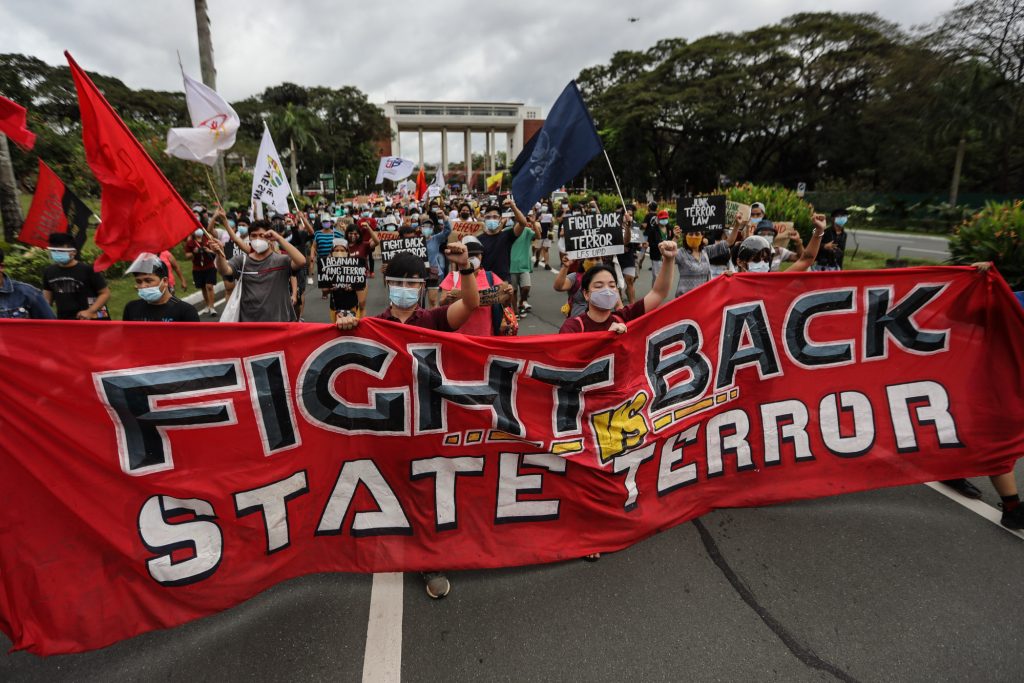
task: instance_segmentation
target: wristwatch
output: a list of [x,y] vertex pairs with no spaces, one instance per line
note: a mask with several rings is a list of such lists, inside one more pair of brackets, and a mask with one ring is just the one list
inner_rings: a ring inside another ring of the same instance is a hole
[[467,276],[475,274],[476,269],[471,266],[465,269],[461,269],[458,271],[460,275],[464,275]]

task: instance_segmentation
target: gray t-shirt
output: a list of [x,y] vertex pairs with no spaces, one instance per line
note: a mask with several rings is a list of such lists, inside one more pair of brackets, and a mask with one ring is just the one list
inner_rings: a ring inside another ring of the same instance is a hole
[[259,262],[251,257],[245,258],[244,271],[242,267],[244,254],[236,253],[228,262],[235,273],[236,281],[241,283],[242,293],[239,322],[290,322],[296,319],[294,309],[291,304],[290,279],[292,272],[291,258],[285,254],[273,253]]

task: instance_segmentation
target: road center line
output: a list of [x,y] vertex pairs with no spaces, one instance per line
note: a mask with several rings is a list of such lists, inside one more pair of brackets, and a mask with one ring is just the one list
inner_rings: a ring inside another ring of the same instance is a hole
[[994,524],[1001,529],[1024,541],[1024,532],[1012,530],[1002,526],[1001,521],[1002,511],[980,500],[969,499],[957,493],[939,482],[928,482],[924,485],[929,487],[987,520]]
[[372,583],[362,679],[363,683],[397,683],[401,676],[403,601],[403,573],[374,573]]

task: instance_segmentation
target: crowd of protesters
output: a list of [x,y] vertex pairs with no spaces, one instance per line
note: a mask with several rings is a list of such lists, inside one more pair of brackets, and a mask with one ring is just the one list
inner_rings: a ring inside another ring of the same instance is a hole
[[[830,226],[823,214],[813,214],[811,236],[806,245],[791,224],[773,222],[764,203],[751,204],[748,218],[738,212],[724,230],[683,230],[657,202],[650,202],[642,219],[631,203],[617,207],[624,249],[621,254],[577,260],[567,257],[564,228],[568,217],[600,213],[596,199],[582,203],[542,201],[524,210],[509,196],[442,196],[422,202],[403,197],[358,203],[321,202],[287,214],[254,219],[247,211],[218,209],[211,213],[200,203],[193,206],[198,228],[183,243],[184,258],[192,262],[192,284],[202,299],[198,309],[175,296],[189,285],[171,251],[139,254],[125,272],[133,278],[138,297],[124,307],[122,320],[152,322],[200,322],[200,316],[218,317],[215,301],[218,277],[222,280],[227,300],[239,289],[232,322],[302,322],[307,294],[328,300],[332,321],[340,331],[353,330],[366,315],[367,290],[379,271],[389,304],[376,317],[418,327],[475,336],[514,335],[533,307],[529,300],[534,270],[551,271],[552,247],[560,264],[551,286],[566,296],[560,333],[626,332],[630,322],[662,305],[671,295],[682,296],[717,277],[741,273],[843,269],[847,245],[847,212],[841,208],[832,212]],[[5,276],[0,250],[0,318],[107,320],[110,289],[103,275],[84,262],[70,234],[50,235],[50,264],[42,274],[42,291]],[[320,258],[357,258],[366,278],[364,284],[312,286]],[[991,479],[1003,502],[1002,524],[1013,529],[1024,529],[1024,515],[1012,472]],[[400,252],[378,265],[378,250],[384,237],[420,238],[424,253]],[[451,585],[442,571],[423,573],[428,595],[435,598],[448,594]],[[648,255],[652,288],[638,299],[634,287]],[[945,482],[963,495],[977,499],[982,493],[965,478]]]

